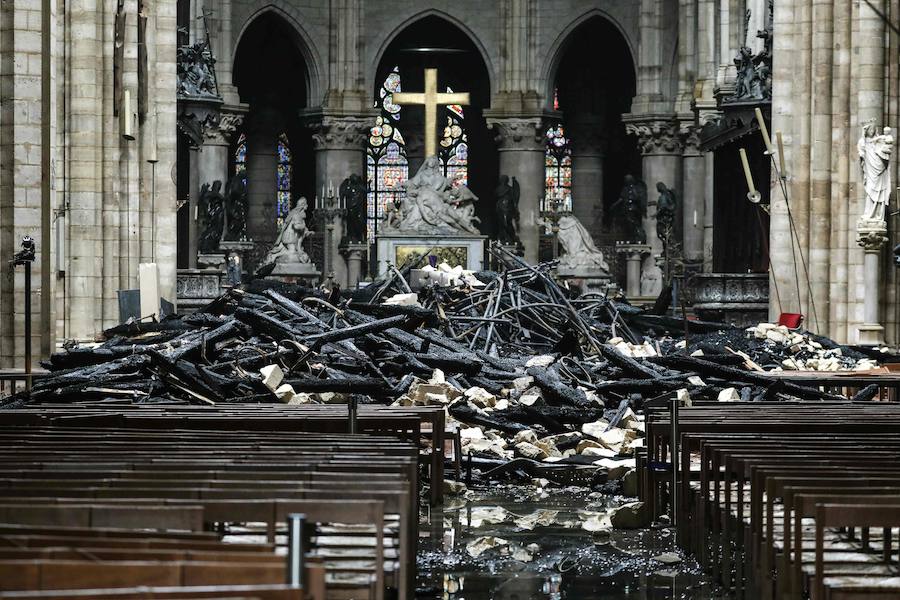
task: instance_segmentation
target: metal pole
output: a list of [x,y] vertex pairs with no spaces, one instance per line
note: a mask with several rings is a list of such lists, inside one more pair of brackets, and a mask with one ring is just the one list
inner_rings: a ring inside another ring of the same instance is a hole
[[24,263],[25,267],[25,283],[24,304],[25,316],[24,328],[25,344],[25,364],[24,368],[26,385],[26,391],[30,392],[32,385],[32,316],[31,295],[32,291],[31,280],[31,262],[29,261]]
[[672,468],[672,474],[670,496],[670,519],[672,527],[676,526],[678,505],[677,498],[677,486],[679,469],[678,454],[679,447],[678,426],[679,400],[677,396],[672,400],[671,411],[670,457]]
[[354,434],[358,432],[358,425],[357,421],[358,411],[358,403],[356,395],[351,395],[348,401],[348,425],[349,433]]
[[303,528],[305,521],[305,514],[299,513],[292,513],[287,515],[288,533],[287,564],[287,584],[293,588],[298,589],[303,589],[303,571],[304,565],[303,532]]

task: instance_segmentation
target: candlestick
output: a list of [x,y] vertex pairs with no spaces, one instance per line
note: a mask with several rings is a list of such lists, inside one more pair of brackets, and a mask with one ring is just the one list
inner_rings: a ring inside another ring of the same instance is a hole
[[776,139],[778,147],[779,165],[781,176],[784,177],[786,172],[785,166],[785,162],[783,144],[782,132],[778,130],[774,133],[776,133]]
[[774,149],[773,149],[766,125],[763,116],[762,112],[758,106],[755,110],[756,119],[757,119],[761,134],[769,155],[774,154]]
[[747,184],[750,192],[752,195],[756,191],[753,180],[749,165],[748,159],[744,148],[740,148],[739,151]]

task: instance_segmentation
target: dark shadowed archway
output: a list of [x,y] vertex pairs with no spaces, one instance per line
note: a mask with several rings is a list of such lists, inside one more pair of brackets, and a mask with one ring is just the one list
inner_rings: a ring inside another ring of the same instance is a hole
[[[612,210],[619,195],[625,174],[641,175],[641,160],[635,140],[626,134],[621,114],[629,112],[636,89],[635,63],[627,42],[619,29],[607,18],[597,15],[585,20],[571,31],[560,46],[555,62],[554,84],[551,108],[556,110],[567,139],[571,160],[571,180],[560,184],[570,186],[575,214],[591,232],[600,246],[611,247],[620,236],[622,227],[617,208]],[[608,252],[610,259],[615,254]]]

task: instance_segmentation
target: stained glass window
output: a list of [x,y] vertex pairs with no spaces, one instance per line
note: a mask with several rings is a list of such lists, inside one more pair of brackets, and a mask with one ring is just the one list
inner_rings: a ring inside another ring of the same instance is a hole
[[381,110],[370,133],[367,155],[367,238],[370,242],[374,240],[378,225],[386,213],[389,203],[399,203],[406,192],[399,185],[408,179],[409,172],[404,140],[397,126],[400,116],[401,107],[393,102],[393,94],[401,90],[399,67],[394,67],[385,80],[379,92],[379,96],[374,105]]
[[545,174],[545,195],[547,199],[556,199],[564,202],[566,207],[571,211],[572,205],[571,189],[572,173],[572,161],[570,143],[566,136],[562,125],[557,125],[549,128],[546,135]]
[[[461,185],[468,185],[467,173],[468,153],[467,137],[464,128],[464,114],[461,105],[450,105],[446,107],[447,113],[446,122],[440,142],[439,156],[445,177],[451,180],[453,187],[457,187]],[[452,94],[452,89],[447,86],[447,92]]]
[[291,152],[287,135],[283,133],[278,137],[277,144],[277,154],[278,160],[276,176],[277,185],[276,208],[275,214],[277,227],[280,230],[284,220],[291,208],[290,202],[291,198],[292,169],[291,158]]
[[247,141],[246,134],[242,133],[238,139],[235,149],[234,156],[234,174],[240,179],[245,189],[247,185]]

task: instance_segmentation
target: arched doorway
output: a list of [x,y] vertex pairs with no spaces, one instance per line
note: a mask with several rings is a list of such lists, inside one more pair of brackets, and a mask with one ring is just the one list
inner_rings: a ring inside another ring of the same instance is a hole
[[299,36],[287,21],[274,12],[267,12],[257,17],[243,32],[235,54],[233,77],[241,102],[249,105],[249,111],[240,132],[236,134],[230,155],[229,174],[243,178],[248,192],[248,235],[257,245],[250,263],[255,263],[267,250],[276,237],[281,221],[300,196],[307,196],[311,199],[314,192],[314,158],[310,134],[300,123],[298,113],[308,102],[308,67],[301,53]]
[[367,171],[369,187],[369,238],[373,238],[387,203],[394,200],[400,192],[398,186],[420,167],[424,158],[424,110],[417,106],[401,107],[392,102],[392,92],[401,91],[417,92],[424,89],[424,69],[438,69],[438,91],[470,92],[470,106],[439,107],[438,111],[439,141],[438,156],[447,177],[468,186],[479,199],[475,206],[482,233],[492,233],[494,229],[493,193],[497,179],[497,154],[482,113],[490,104],[490,78],[482,56],[468,35],[455,25],[442,17],[430,15],[416,21],[397,34],[383,53],[377,68],[373,101],[380,114],[373,126],[367,150]]
[[[614,205],[619,196],[625,174],[641,175],[641,158],[634,138],[626,135],[621,114],[630,112],[632,100],[636,92],[636,79],[634,61],[625,37],[612,22],[598,15],[587,19],[572,30],[562,43],[556,57],[549,108],[558,115],[558,122],[548,128],[546,168],[546,195],[571,195],[573,212],[591,232],[599,246],[611,247],[621,235],[622,225]],[[607,252],[608,259],[615,258],[615,252]]]

